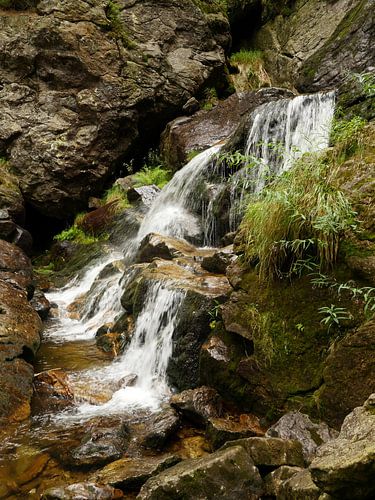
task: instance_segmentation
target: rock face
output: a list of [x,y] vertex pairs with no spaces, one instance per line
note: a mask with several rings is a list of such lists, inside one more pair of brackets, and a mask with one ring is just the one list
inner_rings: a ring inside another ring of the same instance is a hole
[[142,488],[137,498],[141,500],[150,500],[164,498],[197,498],[231,500],[235,498],[258,498],[262,490],[262,480],[257,469],[251,462],[245,450],[239,446],[234,446],[228,449],[221,450],[207,457],[185,461],[163,472],[157,476],[148,480]]
[[191,97],[211,78],[218,75],[224,63],[224,46],[229,42],[229,24],[222,15],[215,25],[192,1],[181,2],[177,0],[134,2],[119,0],[113,5],[104,0],[93,3],[82,0],[43,0],[38,3],[36,11],[24,11],[21,15],[13,11],[0,11],[0,50],[2,54],[0,104],[0,127],[0,152],[9,158],[26,201],[48,216],[65,217],[77,210],[90,193],[100,188],[117,161],[124,156],[137,137],[139,131],[152,133],[174,116]]
[[311,464],[310,469],[313,480],[322,490],[335,498],[342,498],[343,500],[373,498],[375,491],[374,475],[375,471],[375,394],[372,394],[363,406],[357,408],[345,418],[338,438],[327,443],[319,448],[317,456]]
[[[306,92],[314,91],[336,87],[343,82],[348,72],[361,72],[374,65],[374,56],[370,41],[374,35],[374,1],[352,0],[339,0],[334,2],[322,0],[295,1],[289,11],[277,16],[264,25],[257,34],[255,44],[264,54],[267,71],[276,84],[286,83],[295,84]],[[324,23],[320,22],[324,15]]]
[[203,386],[198,388],[190,390],[186,390],[176,395],[172,396],[170,403],[174,407],[185,417],[198,425],[206,425],[208,418],[217,417],[221,416],[223,402],[220,396],[214,388]]
[[30,261],[26,255],[17,247],[0,239],[0,421],[19,421],[28,417],[30,413],[30,401],[32,393],[33,369],[31,363],[40,343],[40,336],[42,328],[41,320],[28,301],[28,294],[32,293],[31,282],[32,278]]
[[291,439],[298,440],[302,445],[304,457],[307,463],[311,461],[315,455],[316,451],[320,445],[336,437],[337,437],[337,431],[329,428],[328,425],[323,422],[317,424],[311,421],[308,416],[299,412],[290,412],[283,416],[278,422],[268,429],[266,436],[269,437],[277,437],[285,439]]

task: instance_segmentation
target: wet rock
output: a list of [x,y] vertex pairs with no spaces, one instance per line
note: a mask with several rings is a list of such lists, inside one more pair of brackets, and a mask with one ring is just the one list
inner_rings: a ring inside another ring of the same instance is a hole
[[258,436],[263,436],[264,432],[260,425],[259,419],[253,415],[244,415],[239,416],[237,419],[231,416],[224,418],[209,418],[206,430],[206,438],[210,443],[213,450],[217,449],[229,441],[237,440],[243,438]]
[[123,353],[126,347],[130,341],[130,336],[127,332],[121,333],[113,332],[103,333],[97,336],[96,341],[96,345],[106,353],[110,353],[115,357]]
[[247,309],[243,307],[243,302],[246,301],[246,294],[242,292],[235,292],[231,294],[230,301],[226,302],[221,308],[223,321],[226,331],[237,334],[248,340],[253,340],[253,329],[256,328],[256,324],[249,315]]
[[278,489],[278,494],[277,498],[281,500],[303,500],[307,499],[312,500],[317,500],[320,498],[321,492],[312,479],[309,470],[302,470],[293,475],[288,479],[281,484]]
[[16,224],[15,223],[11,218],[8,212],[8,210],[0,209],[0,239],[4,239],[8,241],[10,241],[8,239],[14,232],[16,228]]
[[111,463],[91,476],[92,481],[120,488],[127,491],[139,489],[148,479],[158,474],[164,470],[174,465],[180,461],[176,456],[170,455],[157,456],[159,457],[124,458]]
[[316,485],[326,493],[335,497],[345,500],[372,498],[375,494],[374,472],[375,462],[375,394],[372,394],[363,406],[355,408],[345,419],[338,438],[327,442],[318,449],[317,455],[310,466],[311,475]]
[[[0,422],[3,418],[12,421],[18,421],[28,417],[30,413],[30,401],[32,393],[33,370],[30,364],[40,344],[40,336],[42,329],[42,322],[27,300],[27,293],[16,288],[9,283],[0,280]],[[0,265],[6,266],[13,268],[17,267],[17,262],[12,260],[6,251],[5,255],[1,253],[1,249],[12,250],[14,245],[0,241]],[[16,254],[20,257],[19,267],[22,273],[22,258],[27,259],[24,263],[28,264],[28,260],[20,249],[14,247],[16,251],[11,255],[14,260]]]
[[153,202],[160,192],[160,190],[157,186],[153,185],[148,185],[150,186],[132,187],[127,191],[127,196],[128,200],[132,203],[137,202],[143,203],[146,207],[150,207]]
[[[0,116],[7,119],[0,119],[0,148],[6,149],[26,201],[48,216],[63,218],[78,211],[90,195],[102,189],[104,183],[134,145],[141,130],[144,138],[160,129],[210,79],[220,80],[220,71],[225,63],[224,49],[218,43],[209,19],[199,8],[178,0],[150,2],[127,2],[120,0],[116,19],[107,16],[106,2],[91,4],[84,2],[51,0],[38,2],[37,11],[25,11],[21,16],[9,11],[0,15],[1,30],[0,49],[4,59],[0,72],[0,78],[3,83],[0,93]],[[227,45],[229,38],[229,26],[224,17],[221,31]]]
[[146,435],[142,438],[141,442],[144,447],[156,449],[162,449],[166,444],[168,440],[175,432],[179,428],[180,419],[176,411],[172,407],[167,406],[158,413],[150,417],[147,421],[146,427],[147,425]]
[[22,250],[13,244],[2,240],[0,240],[0,270],[16,274],[20,274],[31,279],[32,275],[32,267],[30,259],[28,258]]
[[173,396],[170,401],[170,404],[175,408],[186,418],[198,425],[204,426],[209,418],[221,416],[223,403],[222,399],[215,389],[205,386],[203,386],[196,389],[186,390]]
[[265,495],[268,496],[279,498],[281,487],[283,483],[292,477],[298,472],[304,471],[299,467],[281,466],[267,475],[264,479]]
[[194,247],[186,242],[170,237],[161,235],[154,233],[150,233],[142,240],[136,258],[136,262],[150,262],[155,258],[170,260],[174,258],[194,254],[196,250]]
[[44,412],[59,411],[74,405],[74,395],[67,378],[67,374],[63,370],[55,369],[36,374],[34,380],[34,388],[33,407],[39,412]]
[[268,429],[266,436],[269,437],[276,437],[284,439],[290,439],[299,441],[302,445],[303,452],[305,460],[308,464],[314,458],[317,448],[322,444],[337,437],[337,431],[331,428],[324,422],[315,423],[311,421],[308,415],[297,412],[290,412],[283,416],[278,422]]
[[226,270],[226,275],[229,282],[234,289],[237,290],[240,288],[241,283],[243,276],[246,271],[246,269],[236,260],[229,265]]
[[109,230],[113,222],[116,211],[117,201],[112,201],[112,202],[102,206],[84,215],[79,221],[77,225],[81,228],[87,233],[98,236]]
[[210,272],[220,274],[225,274],[227,267],[238,257],[233,254],[233,246],[230,245],[216,252],[212,256],[208,256],[203,259],[201,264],[204,269]]
[[86,482],[82,483],[77,483],[66,486],[51,488],[43,492],[41,499],[45,500],[114,500],[123,498],[124,496],[122,491],[107,485],[107,486],[90,482]]
[[240,446],[244,448],[256,466],[265,467],[271,467],[275,468],[285,465],[301,467],[304,467],[304,461],[301,444],[297,441],[289,440],[285,440],[277,438],[255,437],[251,437],[227,442],[223,447],[224,450],[233,446]]
[[50,308],[51,310],[51,305],[49,301],[41,290],[38,289],[34,292],[32,300],[30,302],[31,305],[38,314],[42,320],[46,320],[49,314]]
[[[19,185],[17,177],[10,173],[9,164],[8,162],[0,160],[0,209],[5,216],[5,211],[14,224],[23,224],[25,215],[23,196],[19,188]],[[0,133],[0,149],[1,147],[1,131]],[[0,124],[0,131],[2,127]],[[0,219],[4,220],[3,217]]]
[[137,498],[141,500],[152,500],[162,498],[203,498],[213,500],[219,498],[223,500],[231,500],[235,498],[244,498],[255,499],[260,497],[263,487],[263,482],[256,467],[251,462],[245,450],[237,445],[229,449],[222,450],[203,458],[187,460],[170,468],[147,481],[142,488]]
[[30,232],[23,228],[17,225],[11,239],[12,243],[13,243],[19,247],[29,256],[32,252],[33,240],[31,235]]
[[118,459],[123,455],[128,445],[130,437],[128,429],[126,425],[117,423],[115,427],[105,427],[106,422],[101,423],[100,419],[90,425],[90,427],[83,437],[79,446],[70,450],[67,458],[68,464],[75,467],[86,468],[97,467]]

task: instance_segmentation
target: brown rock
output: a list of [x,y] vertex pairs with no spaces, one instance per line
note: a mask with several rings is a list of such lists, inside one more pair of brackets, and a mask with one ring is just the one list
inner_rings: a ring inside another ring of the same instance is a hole
[[221,417],[223,402],[220,396],[214,388],[203,386],[198,388],[190,390],[186,390],[173,396],[170,401],[170,404],[180,412],[185,417],[198,425],[206,425],[209,418]]
[[229,416],[222,418],[209,418],[206,430],[206,439],[210,442],[213,449],[217,449],[227,442],[243,438],[259,436],[263,436],[264,432],[261,427],[259,420],[256,416],[243,414],[236,418]]

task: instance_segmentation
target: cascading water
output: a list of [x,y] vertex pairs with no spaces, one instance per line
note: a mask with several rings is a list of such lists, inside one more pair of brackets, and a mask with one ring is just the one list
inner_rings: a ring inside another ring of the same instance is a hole
[[[183,291],[173,289],[168,287],[168,283],[160,282],[150,283],[148,288],[144,306],[137,318],[131,342],[123,355],[107,367],[101,369],[78,373],[71,376],[72,388],[78,383],[84,385],[89,382],[99,394],[109,386],[115,387],[115,391],[109,401],[99,406],[83,403],[75,414],[77,418],[89,418],[96,415],[103,415],[117,413],[135,408],[147,408],[156,410],[163,399],[171,393],[166,378],[166,373],[169,359],[172,353],[172,338],[176,325],[178,308],[184,297]],[[136,380],[130,386],[126,385],[127,376]],[[64,420],[67,415],[63,415]]]
[[[216,145],[198,155],[177,173],[156,199],[145,216],[135,237],[128,241],[128,248],[124,250],[126,262],[131,263],[141,241],[148,233],[155,232],[178,238],[194,238],[207,246],[217,242],[217,202],[229,185],[232,204],[230,212],[232,230],[237,227],[241,210],[241,202],[248,191],[257,191],[264,186],[266,169],[270,169],[273,176],[289,169],[294,159],[303,153],[322,149],[328,145],[329,130],[334,108],[334,93],[327,93],[281,100],[263,105],[252,114],[246,149],[246,155],[258,156],[257,165],[253,170],[244,169],[228,179],[220,181],[213,157],[221,150],[221,145]],[[123,355],[106,368],[73,374],[71,378],[73,383],[85,380],[94,387],[114,386],[113,395],[107,402],[99,406],[83,403],[78,410],[78,415],[85,416],[121,411],[125,408],[140,407],[156,408],[168,391],[166,372],[168,361],[172,351],[172,338],[179,306],[184,295],[161,283],[155,283],[149,289],[143,309],[137,319],[132,341]],[[109,257],[88,270],[79,286],[75,284],[49,296],[51,300],[61,305],[63,312],[67,304],[82,297],[84,303],[80,308],[80,320],[71,320],[64,311],[46,334],[56,339],[92,338],[98,326],[114,319],[121,310],[120,295],[126,284],[126,279],[120,284],[120,272],[115,272],[101,279],[100,274],[111,263],[120,257],[116,254]],[[133,387],[116,387],[123,377],[131,372],[138,377]],[[202,203],[202,192],[211,194],[206,202]],[[275,150],[284,152],[279,158]]]
[[251,124],[246,143],[245,154],[255,160],[250,162],[251,167],[243,169],[233,176],[231,183],[231,197],[232,207],[230,215],[230,230],[232,231],[236,229],[243,215],[243,202],[246,194],[250,192],[259,193],[268,182],[290,168],[294,161],[306,153],[318,152],[328,147],[330,131],[335,107],[335,92],[329,92],[298,96],[292,99],[284,99],[263,104],[254,111],[249,119]]

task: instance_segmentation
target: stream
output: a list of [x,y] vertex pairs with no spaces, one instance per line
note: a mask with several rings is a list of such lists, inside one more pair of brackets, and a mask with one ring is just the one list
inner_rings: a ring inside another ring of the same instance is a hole
[[[118,321],[123,313],[121,298],[136,271],[137,252],[146,235],[154,233],[190,242],[195,245],[195,251],[177,262],[187,280],[196,279],[209,294],[216,282],[216,276],[208,276],[198,268],[202,255],[211,255],[220,244],[216,208],[228,186],[231,205],[226,230],[233,231],[238,227],[248,192],[259,192],[265,186],[269,175],[276,176],[287,170],[296,158],[307,152],[318,151],[327,147],[335,100],[334,92],[278,100],[262,105],[254,111],[249,121],[248,136],[244,153],[258,158],[256,169],[239,171],[228,179],[220,176],[215,169],[215,159],[224,145],[217,144],[196,156],[176,174],[155,199],[136,231],[122,239],[117,234],[117,244],[104,244],[102,256],[93,262],[63,288],[50,291],[46,296],[53,305],[53,314],[46,322],[42,346],[38,354],[35,367],[36,374],[53,369],[58,376],[62,371],[74,396],[73,404],[53,412],[43,412],[41,405],[27,422],[0,431],[0,498],[40,498],[40,492],[53,485],[81,481],[88,475],[73,467],[65,454],[72,442],[78,442],[93,421],[107,428],[118,425],[118,419],[127,424],[134,437],[127,453],[131,456],[142,456],[137,440],[137,432],[141,434],[149,419],[162,410],[174,390],[168,379],[167,367],[173,355],[173,337],[178,324],[179,312],[188,288],[176,287],[170,275],[148,286],[141,309],[136,313],[132,336],[123,353],[114,358],[95,347],[95,336],[100,326]],[[206,190],[206,202],[202,203],[202,185]],[[177,437],[171,446],[178,450]],[[283,147],[283,155],[278,154],[279,147]]]

